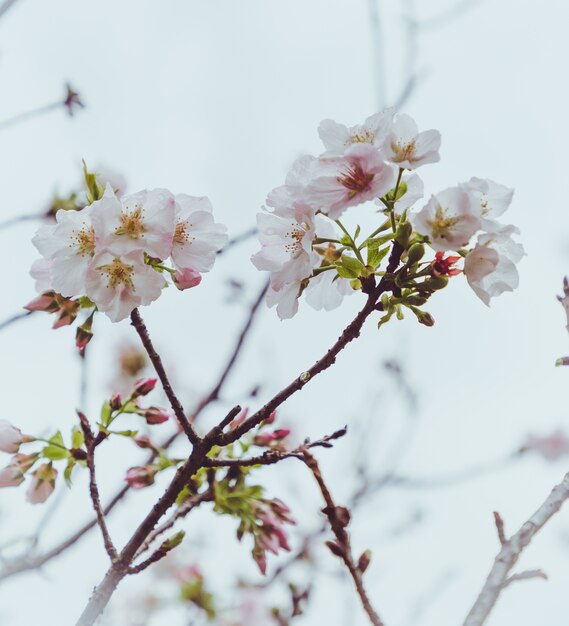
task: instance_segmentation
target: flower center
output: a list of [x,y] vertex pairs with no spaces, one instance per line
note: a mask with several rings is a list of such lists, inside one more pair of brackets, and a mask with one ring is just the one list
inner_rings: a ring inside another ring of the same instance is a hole
[[182,221],[177,223],[175,230],[174,239],[173,238],[174,243],[182,246],[187,244],[191,244],[195,239],[190,233],[188,229],[192,227],[192,224],[186,221]]
[[460,217],[446,217],[446,209],[444,209],[439,205],[436,211],[434,220],[430,220],[427,222],[434,238],[446,239],[450,234],[454,226],[460,221]]
[[285,234],[285,250],[293,256],[302,250],[302,240],[307,231],[310,229],[309,225],[305,223],[291,223],[291,230]]
[[88,255],[93,257],[95,250],[95,234],[93,226],[87,226],[85,223],[79,231],[73,231],[71,246],[75,245],[77,248],[77,253],[82,256]]
[[126,235],[133,239],[138,239],[144,236],[144,232],[146,231],[143,220],[143,209],[136,204],[134,210],[128,212],[128,209],[121,213],[120,218],[120,226],[115,229],[115,233],[118,235]]
[[402,140],[397,141],[392,143],[391,147],[395,155],[394,161],[397,162],[409,161],[413,161],[415,157],[416,145],[415,138],[409,142],[405,142]]
[[352,134],[350,138],[349,143],[353,144],[356,143],[367,143],[372,144],[375,136],[373,132],[366,128],[362,127],[357,131]]
[[124,285],[134,290],[134,285],[132,279],[134,272],[134,266],[122,262],[119,258],[115,258],[111,263],[97,267],[98,270],[107,275],[108,284],[107,286],[114,289],[121,285]]
[[349,199],[351,199],[359,193],[369,190],[374,177],[373,173],[365,172],[360,164],[357,163],[350,167],[346,167],[343,173],[337,177],[337,181],[347,189]]

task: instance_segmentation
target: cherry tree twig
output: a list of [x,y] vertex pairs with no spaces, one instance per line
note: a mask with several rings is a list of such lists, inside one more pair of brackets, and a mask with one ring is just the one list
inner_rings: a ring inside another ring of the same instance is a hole
[[[4,564],[0,572],[0,582],[27,571],[37,570],[72,547],[97,524],[97,519],[92,519],[63,541],[42,554],[36,555],[27,554]],[[218,399],[221,390],[235,365],[253,325],[268,285],[264,285],[249,310],[247,317],[233,349],[219,377],[210,392],[206,395],[189,416],[188,421],[193,424],[205,408],[211,403]],[[130,492],[130,487],[126,484],[117,492],[104,509],[104,514],[108,515],[123,499]],[[160,447],[165,450],[169,448],[179,436],[179,432],[175,432]],[[156,458],[156,453],[152,452],[146,463],[150,463]],[[31,311],[18,316],[22,317],[31,314]]]
[[383,623],[371,603],[363,582],[363,572],[356,563],[353,554],[349,537],[346,528],[350,517],[348,509],[336,505],[324,480],[316,459],[305,449],[303,455],[303,460],[314,476],[326,504],[323,512],[327,517],[332,531],[336,538],[336,542],[327,544],[335,555],[342,558],[353,580],[363,607],[373,626],[383,626]]
[[463,626],[483,626],[504,588],[515,581],[538,577],[546,577],[541,570],[533,570],[510,576],[510,572],[517,562],[522,552],[530,543],[534,537],[561,508],[569,496],[569,472],[562,481],[554,487],[550,494],[544,502],[513,536],[506,538],[503,528],[503,523],[500,516],[495,514],[497,528],[502,547],[496,558],[484,585],[473,606],[465,620]]
[[0,323],[0,332],[15,323],[23,319],[28,317],[34,313],[34,311],[26,311],[24,312],[15,314],[9,318]]

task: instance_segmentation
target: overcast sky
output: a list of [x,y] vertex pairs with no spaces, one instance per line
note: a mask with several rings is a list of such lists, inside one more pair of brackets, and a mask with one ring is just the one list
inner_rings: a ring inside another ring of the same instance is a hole
[[[552,364],[569,350],[562,310],[555,298],[569,265],[566,173],[569,97],[566,74],[568,5],[560,0],[521,2],[480,0],[454,16],[451,0],[379,1],[381,32],[374,44],[367,0],[100,0],[96,3],[73,0],[20,0],[0,22],[0,120],[58,99],[68,79],[81,93],[88,107],[71,120],[61,110],[2,131],[0,140],[1,220],[42,209],[54,191],[66,192],[80,181],[80,160],[107,164],[125,173],[131,191],[159,186],[212,199],[216,216],[235,235],[251,227],[268,191],[281,183],[292,160],[302,152],[321,152],[316,126],[325,117],[353,125],[398,97],[412,69],[416,84],[404,108],[424,128],[438,128],[442,134],[441,163],[421,169],[427,195],[474,176],[488,177],[517,189],[507,220],[519,226],[527,257],[520,263],[521,288],[484,307],[460,277],[428,303],[437,324],[429,330],[409,318],[377,331],[373,322],[332,368],[294,398],[280,414],[301,436],[318,436],[371,417],[367,440],[371,464],[381,469],[402,432],[414,434],[397,469],[414,477],[445,476],[504,459],[519,447],[529,432],[544,433],[567,425],[567,371]],[[483,582],[498,548],[491,512],[498,509],[513,532],[533,511],[564,473],[563,462],[551,465],[530,457],[475,480],[439,490],[385,490],[358,512],[352,528],[357,548],[372,547],[375,559],[366,577],[372,597],[388,626],[459,625]],[[221,367],[245,313],[243,302],[227,303],[227,280],[236,279],[245,284],[245,301],[251,300],[263,279],[248,261],[257,244],[249,241],[222,258],[198,289],[182,294],[171,290],[143,314],[188,407]],[[0,334],[0,416],[33,433],[48,433],[52,425],[70,430],[78,400],[78,369],[71,330],[51,331],[48,316],[37,315]],[[227,391],[227,405],[242,400],[251,386],[262,382],[261,403],[322,355],[362,304],[357,294],[331,314],[302,307],[296,318],[281,323],[273,311],[264,311]],[[93,534],[74,551],[37,573],[0,585],[0,621],[10,626],[72,624],[107,567],[99,537]],[[567,626],[566,585],[569,574],[569,510],[556,517],[523,557],[519,568],[544,568],[551,580],[520,583],[507,590],[488,624]],[[26,223],[0,233],[3,273],[0,321],[13,314],[34,295],[28,269],[36,254],[30,243],[36,224]],[[235,524],[201,513],[191,529],[205,541],[204,527],[217,538],[217,549],[195,549],[214,585],[220,554],[234,571],[256,578],[248,544],[234,545]],[[313,604],[298,626],[367,623],[347,583],[326,575],[316,590]],[[116,343],[134,334],[126,321],[115,326],[101,319],[92,351],[88,407],[93,415],[110,389]],[[272,494],[297,504],[296,515],[315,526],[320,502],[300,467],[269,471]],[[0,494],[0,542],[35,529],[43,511],[25,503],[22,489]],[[41,537],[45,547],[90,515],[82,477],[67,497]],[[339,502],[348,497],[354,484],[344,478],[354,457],[355,436],[320,454]],[[159,491],[136,494],[110,524],[120,543]],[[399,358],[421,403],[411,417],[381,362]],[[112,494],[130,461],[116,461],[120,445],[100,456],[103,493]],[[410,47],[404,11],[412,7],[419,24]],[[144,583],[128,583],[117,592],[116,605],[126,602]],[[405,530],[418,510],[422,521]],[[333,573],[338,564],[330,560],[325,571]]]

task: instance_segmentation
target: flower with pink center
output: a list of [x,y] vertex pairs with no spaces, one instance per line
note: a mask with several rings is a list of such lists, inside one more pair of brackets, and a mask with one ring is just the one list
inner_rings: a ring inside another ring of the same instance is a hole
[[173,274],[172,279],[176,287],[181,291],[195,287],[201,283],[202,277],[198,271],[190,267],[178,270]]
[[394,120],[384,144],[384,155],[386,159],[401,168],[413,170],[422,165],[440,161],[439,151],[441,142],[440,132],[436,130],[430,130],[419,132],[416,122],[407,114],[398,114]]
[[332,155],[341,155],[351,146],[355,144],[364,143],[373,145],[377,149],[381,149],[388,134],[391,128],[393,113],[390,108],[381,112],[374,114],[367,118],[363,124],[348,127],[331,119],[326,119],[321,122],[318,129],[319,135],[327,151],[323,154]]
[[32,479],[28,488],[26,496],[28,501],[33,504],[37,504],[45,502],[53,492],[55,487],[55,483],[58,473],[51,463],[42,465],[32,473]]
[[318,264],[320,257],[312,248],[312,242],[316,236],[315,225],[315,210],[299,200],[290,207],[279,207],[273,212],[265,211],[257,215],[257,223],[259,234],[259,238],[262,248],[251,259],[257,269],[271,272],[271,285],[274,290],[280,290],[285,284],[294,282],[310,276],[314,267]]
[[18,452],[20,445],[27,440],[31,440],[23,435],[21,431],[5,420],[0,420],[0,451],[12,454]]
[[[149,256],[163,260],[169,256],[172,248],[175,226],[175,200],[173,194],[165,189],[144,190],[124,197],[119,201],[108,184],[103,199],[92,204],[92,219],[97,238],[97,251],[109,250],[118,255],[125,255],[134,252],[146,252]],[[104,207],[96,204],[105,201]]]
[[530,434],[520,452],[532,451],[536,452],[549,461],[555,461],[563,457],[569,456],[569,437],[561,429],[557,429],[553,433],[543,436]]
[[396,179],[396,169],[384,161],[380,153],[373,146],[364,143],[351,146],[341,157],[322,157],[319,161],[319,166],[315,168],[313,180],[307,185],[304,193],[306,202],[316,209],[320,210],[328,215],[332,220],[340,217],[346,208],[357,205],[384,195],[394,186]]
[[177,194],[175,198],[175,228],[171,256],[175,269],[182,270],[189,268],[201,273],[210,271],[214,264],[217,253],[228,241],[227,230],[225,226],[214,221],[211,203],[207,197],[195,197],[184,194]]
[[474,196],[480,206],[481,229],[489,233],[493,233],[501,230],[502,226],[495,218],[500,217],[509,207],[513,198],[514,190],[491,180],[472,177],[468,182],[460,184],[463,188]]
[[469,284],[479,298],[488,306],[491,298],[495,297],[507,291],[513,291],[519,285],[519,277],[516,265],[525,255],[523,247],[512,239],[511,235],[518,232],[514,226],[505,226],[498,233],[478,235],[476,246],[465,256],[464,272]]
[[436,251],[457,250],[468,244],[471,238],[480,227],[479,209],[473,196],[460,187],[452,187],[432,196],[428,203],[416,214],[411,217],[415,228],[419,233],[428,236],[431,245]]
[[138,466],[130,468],[127,472],[125,478],[126,482],[134,489],[141,489],[154,484],[155,478],[157,471],[156,467],[152,465],[146,465],[144,466]]
[[[106,205],[112,201],[105,192],[106,197],[79,211],[66,210],[60,209],[56,214],[57,225],[47,225],[40,228],[33,239],[33,243],[46,260],[52,262],[48,273],[46,272],[48,265],[43,264],[44,281],[49,277],[52,289],[67,298],[85,294],[85,278],[90,262],[95,254],[96,244],[96,236],[92,218],[99,202],[99,210],[103,210]],[[34,271],[38,271],[37,264]]]
[[141,251],[135,251],[119,256],[109,251],[104,251],[95,256],[87,271],[86,280],[86,294],[97,306],[99,310],[105,313],[113,322],[117,322],[127,317],[135,307],[149,304],[158,298],[165,284],[164,277],[150,266],[145,264],[143,255]]

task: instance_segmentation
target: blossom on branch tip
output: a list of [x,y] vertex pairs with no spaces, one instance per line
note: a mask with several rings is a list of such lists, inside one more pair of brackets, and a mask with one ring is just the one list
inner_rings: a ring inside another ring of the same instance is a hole
[[460,187],[450,187],[433,196],[420,212],[412,216],[414,226],[419,233],[429,237],[431,246],[437,251],[458,250],[468,244],[471,238],[480,227],[479,210],[472,195]]
[[320,158],[312,180],[305,189],[305,201],[313,207],[322,211],[332,219],[338,219],[348,207],[357,205],[384,195],[394,186],[397,176],[395,167],[385,162],[379,152],[372,146],[368,144],[356,144],[347,149],[341,157],[324,157]]
[[416,122],[407,114],[399,114],[393,121],[390,132],[385,141],[385,158],[401,168],[413,170],[422,165],[438,162],[440,159],[439,150],[441,142],[440,132],[436,130],[430,130],[419,132]]
[[22,434],[22,432],[5,420],[0,420],[0,451],[3,452],[12,454],[17,453],[21,444],[31,439]]
[[462,256],[449,256],[444,259],[444,252],[439,251],[435,253],[435,258],[431,263],[432,270],[434,276],[454,276],[462,273],[462,269],[451,267],[456,263],[461,260]]
[[519,285],[519,277],[516,265],[525,255],[523,247],[512,240],[511,235],[518,231],[514,226],[505,226],[498,233],[478,235],[476,246],[465,256],[464,272],[469,284],[479,298],[489,307],[491,298],[499,295],[506,291],[512,291]]
[[321,122],[318,128],[318,133],[326,149],[325,155],[341,155],[352,145],[360,143],[370,144],[380,150],[391,128],[393,113],[391,109],[387,109],[381,112],[373,114],[366,119],[363,124],[349,127],[330,119],[326,119]]
[[470,193],[480,205],[480,212],[481,226],[482,230],[490,233],[499,231],[502,227],[495,219],[503,214],[509,207],[513,198],[514,190],[491,180],[473,177],[467,182],[460,186]]

